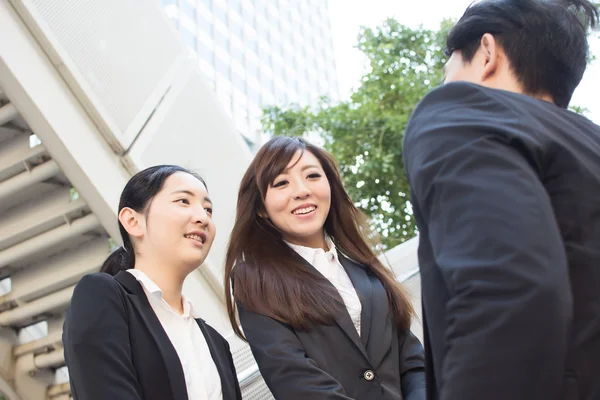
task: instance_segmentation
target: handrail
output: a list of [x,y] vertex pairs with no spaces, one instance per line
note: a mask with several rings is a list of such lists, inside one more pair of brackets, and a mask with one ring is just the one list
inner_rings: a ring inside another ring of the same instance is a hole
[[248,386],[258,379],[261,375],[257,364],[255,362],[252,366],[239,373],[238,374],[238,380],[242,389]]

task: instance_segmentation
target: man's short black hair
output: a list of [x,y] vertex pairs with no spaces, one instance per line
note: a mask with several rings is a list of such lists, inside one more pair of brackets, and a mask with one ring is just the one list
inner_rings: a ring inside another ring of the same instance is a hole
[[471,62],[481,42],[481,37],[487,33],[492,34],[506,53],[513,71],[527,94],[550,94],[558,106],[567,108],[575,89],[580,82],[586,69],[589,49],[587,39],[588,28],[594,28],[598,24],[599,16],[597,7],[585,0],[484,0],[470,6],[448,35],[445,53],[449,56],[456,50],[461,51],[464,62]]

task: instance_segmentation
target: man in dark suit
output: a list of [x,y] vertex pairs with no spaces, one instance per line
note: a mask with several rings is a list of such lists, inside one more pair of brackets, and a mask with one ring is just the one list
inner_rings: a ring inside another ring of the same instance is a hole
[[405,132],[404,158],[411,189],[412,206],[420,234],[419,260],[421,270],[428,398],[448,400],[600,400],[600,126],[566,109],[586,67],[588,48],[586,30],[598,22],[598,10],[585,0],[486,0],[471,5],[448,36],[445,85],[429,93],[417,107]]

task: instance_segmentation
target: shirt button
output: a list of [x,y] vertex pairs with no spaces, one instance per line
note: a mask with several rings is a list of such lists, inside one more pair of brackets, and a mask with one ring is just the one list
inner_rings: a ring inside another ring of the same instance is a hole
[[372,381],[375,377],[375,373],[371,370],[366,370],[363,376],[366,381]]

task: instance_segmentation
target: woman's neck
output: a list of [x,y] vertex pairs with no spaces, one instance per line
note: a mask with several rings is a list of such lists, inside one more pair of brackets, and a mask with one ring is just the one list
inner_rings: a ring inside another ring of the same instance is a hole
[[135,269],[138,269],[143,272],[161,289],[163,298],[173,310],[181,314],[183,313],[182,288],[186,276],[176,273],[175,268],[171,268],[140,260],[140,262],[136,262]]
[[285,236],[283,237],[284,241],[292,244],[310,248],[317,249],[323,249],[326,253],[329,249],[327,237],[328,238],[325,232],[320,232],[314,235],[306,237],[293,237]]

